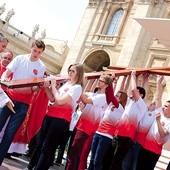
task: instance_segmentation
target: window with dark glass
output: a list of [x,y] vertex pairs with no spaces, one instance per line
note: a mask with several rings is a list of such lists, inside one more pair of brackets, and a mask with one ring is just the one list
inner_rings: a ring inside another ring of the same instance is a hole
[[118,29],[121,19],[123,15],[123,9],[120,9],[118,10],[113,14],[111,22],[106,33],[106,35],[115,35]]

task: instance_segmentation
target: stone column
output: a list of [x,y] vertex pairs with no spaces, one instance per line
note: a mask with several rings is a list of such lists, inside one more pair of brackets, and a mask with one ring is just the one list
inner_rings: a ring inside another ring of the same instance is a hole
[[97,33],[96,34],[96,35],[99,34],[97,35],[102,34],[102,31],[107,18],[110,10],[110,6],[109,4],[106,8],[106,10],[104,14],[104,16],[101,23]]
[[133,18],[142,18],[148,16],[148,12],[149,13],[153,10],[153,6],[149,3],[139,3],[138,5],[134,4],[133,7],[134,8],[137,6],[137,8],[135,9],[130,10],[133,11],[135,11],[134,16],[132,13],[130,16],[129,21],[126,22],[130,25],[128,25],[128,31],[124,42],[123,45],[119,58],[116,64],[116,65],[120,65],[127,66],[136,65],[134,64],[135,60],[135,57],[139,57],[136,54],[138,50],[139,46],[136,45],[141,44],[140,41],[142,41],[143,36],[142,31],[142,26],[136,22]]

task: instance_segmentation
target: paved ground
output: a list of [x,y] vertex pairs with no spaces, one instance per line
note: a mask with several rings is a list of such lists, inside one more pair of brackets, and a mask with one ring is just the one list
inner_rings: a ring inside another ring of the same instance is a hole
[[[13,159],[5,159],[3,162],[2,166],[0,166],[0,170],[23,170],[27,165],[29,161],[29,158],[24,156],[21,157],[17,157],[19,158],[13,157]],[[170,160],[170,151],[164,150],[163,148],[162,156],[160,157],[154,170],[165,170]],[[61,165],[60,167],[56,166],[51,167],[50,170],[64,170],[64,166]],[[64,157],[65,159],[65,154]]]
[[[29,161],[29,158],[25,157],[26,156],[22,156],[17,158],[15,157],[12,158],[14,159],[9,159],[5,158],[5,160],[3,162],[2,166],[0,166],[0,170],[23,170],[27,165]],[[60,167],[56,166],[51,167],[50,170],[64,170],[64,166],[61,165]]]

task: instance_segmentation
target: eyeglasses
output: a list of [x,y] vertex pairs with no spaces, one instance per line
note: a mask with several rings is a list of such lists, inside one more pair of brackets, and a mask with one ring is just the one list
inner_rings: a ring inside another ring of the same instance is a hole
[[115,97],[120,98],[120,94],[116,94]]
[[69,69],[68,72],[74,73],[77,72],[71,69]]
[[100,79],[97,81],[107,84],[106,82]]

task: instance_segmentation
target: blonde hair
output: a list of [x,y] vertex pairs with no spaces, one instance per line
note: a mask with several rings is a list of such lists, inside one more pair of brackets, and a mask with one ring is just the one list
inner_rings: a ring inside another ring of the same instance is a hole
[[69,66],[67,71],[69,72],[70,69],[73,65],[76,69],[77,75],[76,74],[77,79],[76,84],[81,84],[79,85],[83,86],[84,74],[84,69],[83,64],[77,63],[73,63],[75,64],[72,64]]
[[105,74],[102,74],[101,76],[105,81],[105,82],[108,86],[112,86],[113,81],[113,77],[109,75]]

